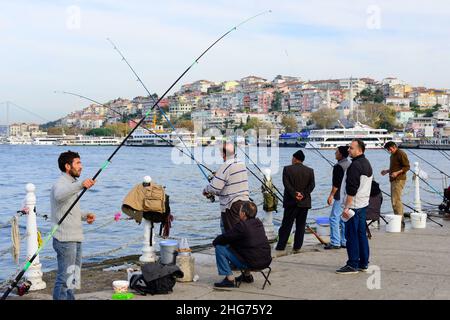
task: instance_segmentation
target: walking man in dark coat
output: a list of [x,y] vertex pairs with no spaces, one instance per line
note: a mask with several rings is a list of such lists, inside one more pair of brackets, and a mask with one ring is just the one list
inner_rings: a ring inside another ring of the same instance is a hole
[[294,221],[296,222],[296,227],[293,250],[297,252],[301,249],[303,242],[307,215],[308,211],[311,207],[311,194],[315,187],[314,170],[304,165],[305,154],[300,150],[293,154],[292,165],[284,167],[283,172],[284,195],[283,200],[284,213],[282,223],[279,229],[279,239],[275,250],[282,251],[285,249]]

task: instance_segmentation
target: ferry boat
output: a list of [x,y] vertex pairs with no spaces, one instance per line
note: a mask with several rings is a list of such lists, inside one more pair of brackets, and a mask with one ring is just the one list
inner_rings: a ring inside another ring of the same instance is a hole
[[411,149],[416,149],[443,150],[450,150],[450,137],[435,138],[435,137],[430,138],[422,137],[406,137],[402,139],[402,143],[400,147],[406,149],[410,148]]
[[315,130],[311,130],[305,149],[334,149],[339,146],[350,144],[351,140],[357,138],[362,139],[365,143],[367,149],[382,149],[387,141],[393,141],[400,145],[401,140],[394,139],[394,136],[385,129],[375,129],[369,126],[357,122],[354,127],[350,128],[327,129]]
[[[173,145],[179,147],[189,147],[187,148],[198,146],[198,142],[196,138],[196,133],[188,132],[179,132],[171,131],[173,132],[150,133],[148,131],[138,128],[133,133],[125,143],[125,145],[129,146],[150,147],[170,147]],[[180,138],[182,139],[184,143],[180,142]]]
[[22,136],[11,136],[7,138],[6,139],[5,143],[11,145],[30,145],[32,144],[32,140],[30,137]]
[[58,141],[62,139],[61,138],[51,137],[37,137],[33,139],[32,145],[47,145],[45,146],[52,145],[57,145]]
[[123,138],[103,136],[95,137],[97,136],[89,136],[79,135],[72,139],[62,139],[57,142],[56,141],[56,145],[63,146],[114,146],[119,145],[123,142]]

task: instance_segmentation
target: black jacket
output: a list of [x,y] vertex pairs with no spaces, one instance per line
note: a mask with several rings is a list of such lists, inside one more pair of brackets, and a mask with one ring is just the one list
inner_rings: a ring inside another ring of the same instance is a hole
[[229,245],[232,250],[240,260],[246,264],[251,268],[256,269],[262,269],[268,267],[272,261],[270,245],[266,236],[263,223],[257,218],[241,221],[237,224],[229,231],[219,236],[213,241],[213,245]]
[[[286,208],[298,207],[307,208],[311,208],[311,192],[314,190],[315,186],[314,170],[300,163],[284,167],[283,172],[283,182],[284,188],[283,206]],[[297,202],[295,198],[295,192],[300,192],[305,196],[301,201]]]

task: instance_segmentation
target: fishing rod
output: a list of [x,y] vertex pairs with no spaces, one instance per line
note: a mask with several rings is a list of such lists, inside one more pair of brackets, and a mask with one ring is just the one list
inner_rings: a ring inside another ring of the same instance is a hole
[[[265,175],[263,171],[261,169],[250,157],[241,147],[237,146],[238,148],[245,156],[259,171],[263,176]],[[272,185],[277,192],[278,192],[280,196],[284,196],[283,195],[279,189],[272,183]]]
[[446,177],[450,177],[447,173],[443,172],[442,170],[435,166],[430,162],[426,160],[422,157],[417,154],[411,150],[410,149],[406,149],[407,151],[411,153],[415,156],[423,161],[435,169],[440,173],[446,176]]
[[[408,171],[409,171],[415,175],[424,183],[428,186],[437,194],[443,197],[445,196],[441,193],[441,192],[437,190],[429,183],[423,178],[418,174],[415,173],[412,169],[408,169]],[[384,149],[386,152],[390,154],[388,150]]]
[[[100,174],[104,170],[108,167],[112,159],[125,143],[132,134],[144,121],[150,113],[167,94],[192,67],[195,64],[217,43],[238,27],[252,19],[260,15],[272,11],[266,11],[244,21],[231,29],[224,34],[205,50],[201,54],[181,75],[177,78],[144,116],[113,152],[94,176],[92,180],[95,180]],[[36,252],[28,261],[23,268],[8,287],[4,294],[2,295],[1,300],[5,300],[13,289],[18,283],[43,248],[53,236],[59,227],[73,208],[83,196],[88,189],[84,187],[78,196],[55,226],[53,226],[50,232]]]
[[[422,213],[420,212],[414,208],[402,202],[403,205],[417,213]],[[431,221],[440,226],[443,227],[443,225],[432,219],[427,215],[427,218]],[[391,198],[392,198],[392,196],[384,191],[380,188],[380,191],[384,194]]]
[[[146,130],[168,144],[169,145],[177,149],[185,155],[189,157],[196,162],[205,169],[209,171],[212,175],[214,173],[212,170],[203,164],[199,163],[198,160],[196,160],[192,154],[188,154],[182,149],[175,145],[170,141],[166,139],[149,128],[143,125],[140,127]],[[102,106],[122,116],[122,114],[118,111],[110,106],[107,105],[99,102],[88,97],[75,93],[64,91],[55,91],[55,93],[59,93],[71,95],[81,98],[85,99],[94,103]],[[131,120],[133,123],[137,125],[137,121]]]
[[[327,243],[312,229],[308,223],[305,224],[305,225],[308,230],[318,239],[321,244],[326,245]],[[266,188],[266,189],[270,194],[276,198],[282,203],[283,203],[283,199],[278,195],[274,193],[271,189]],[[259,176],[247,167],[247,170],[263,185],[265,185],[265,183],[258,177]],[[273,184],[272,185],[275,187]]]
[[431,145],[435,147],[435,148],[431,150],[435,150],[439,151],[440,154],[444,156],[447,160],[450,160],[450,156],[440,148],[439,147],[431,138],[425,137],[423,137],[431,143]]
[[[143,87],[148,94],[148,95],[161,113],[172,128],[179,139],[188,152],[191,154],[191,159],[193,156],[192,152],[188,150],[188,148],[184,141],[176,131],[176,130],[172,123],[168,118],[165,113],[162,109],[158,104],[155,99],[137,73],[126,58],[111,39],[107,37],[107,41],[109,41],[113,47],[114,50],[118,52],[122,59],[127,65],[135,76],[136,76],[137,80]],[[209,181],[209,176],[206,174],[201,166],[200,167],[197,161],[196,162],[196,163],[201,172],[205,178]],[[210,198],[212,202],[212,197],[210,197]]]

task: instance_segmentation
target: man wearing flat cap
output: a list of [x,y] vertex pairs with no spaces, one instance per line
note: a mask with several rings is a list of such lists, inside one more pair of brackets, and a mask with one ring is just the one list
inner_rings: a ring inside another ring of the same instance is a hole
[[294,222],[296,223],[296,228],[293,247],[294,253],[298,252],[301,248],[303,243],[307,215],[308,211],[311,207],[311,194],[315,187],[314,170],[308,167],[303,164],[305,157],[304,153],[300,149],[293,154],[292,165],[284,167],[283,172],[284,195],[283,200],[284,213],[282,223],[279,229],[279,239],[276,248],[277,251],[284,251]]

